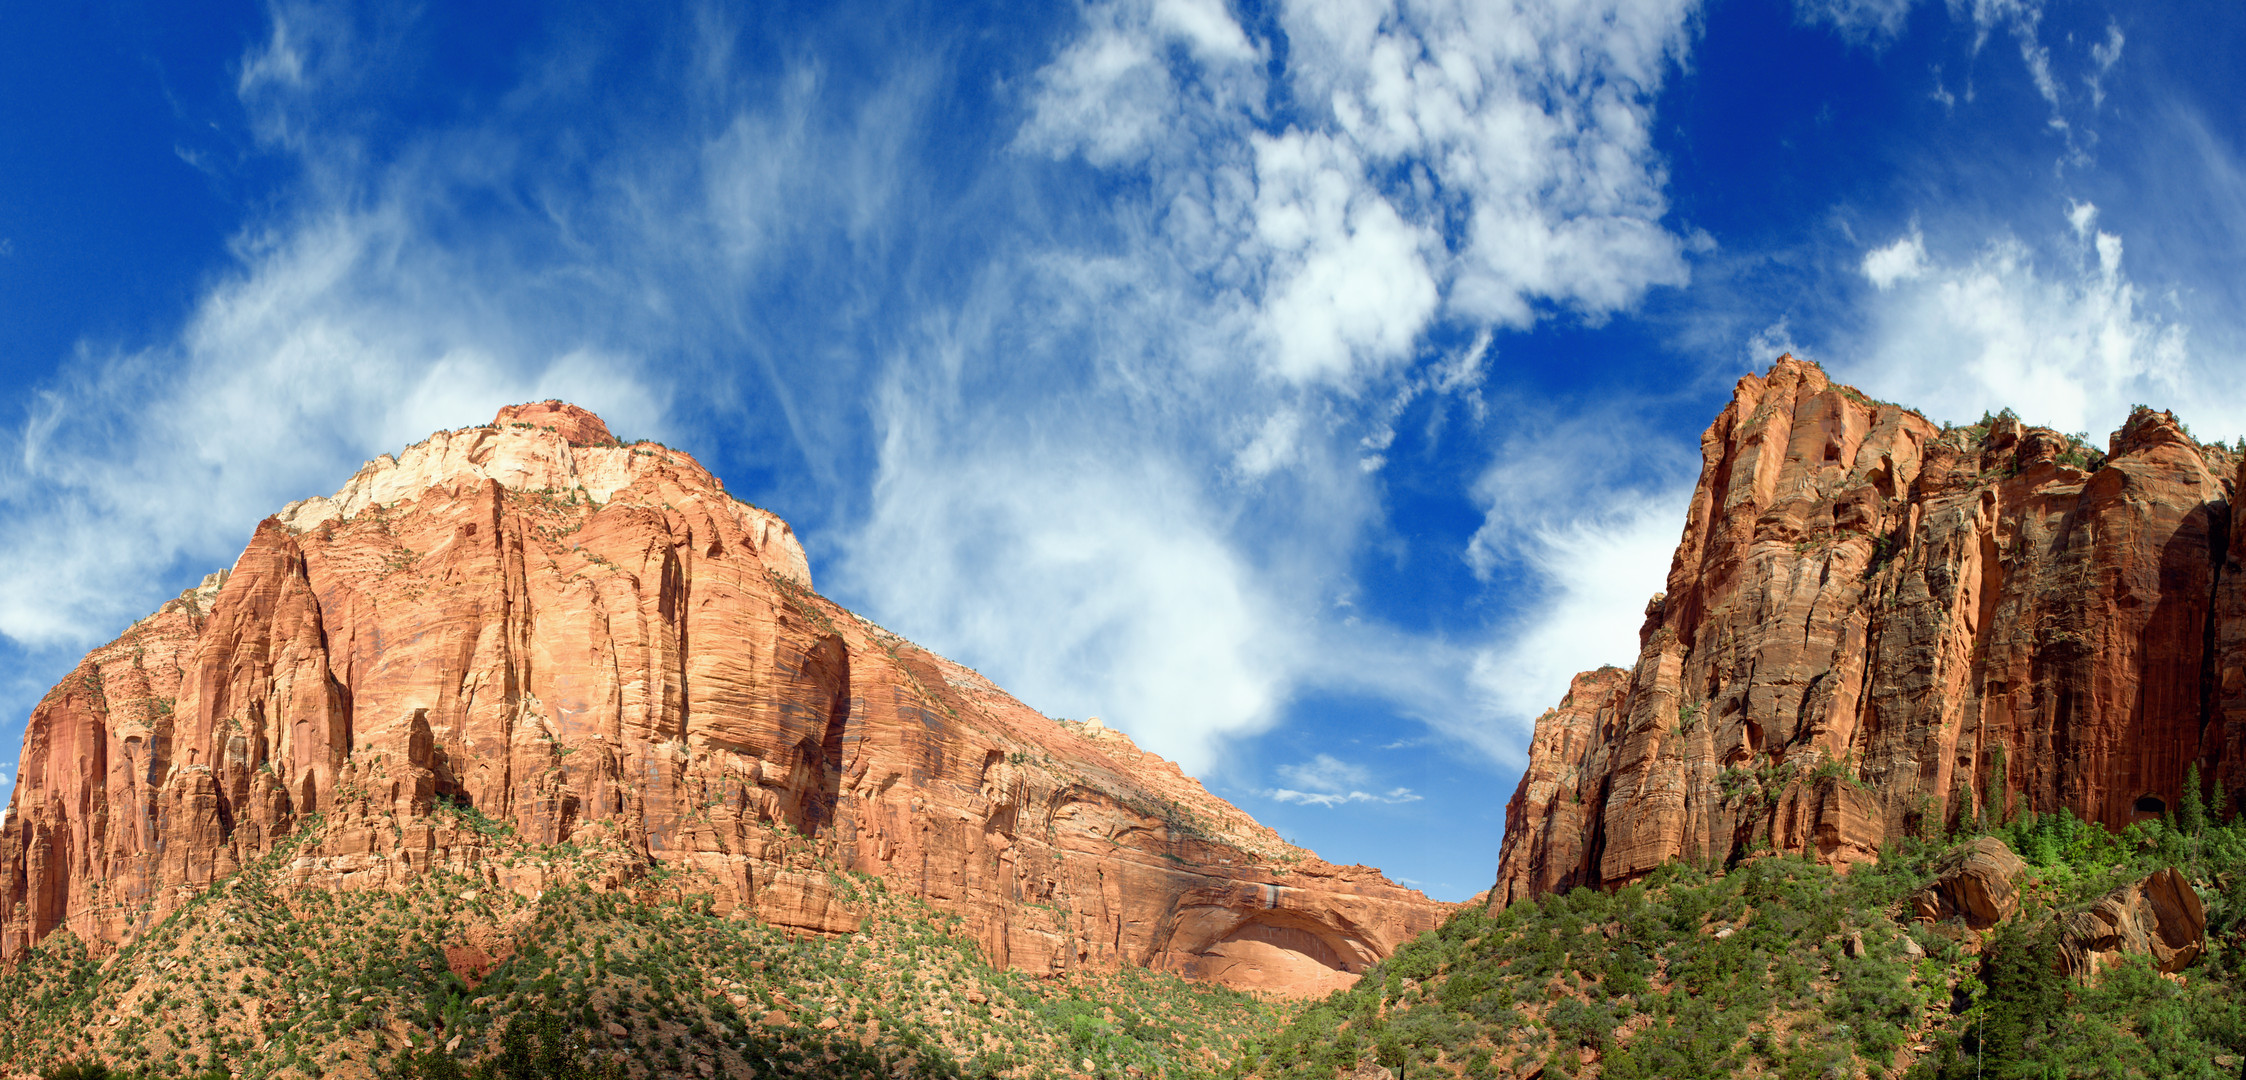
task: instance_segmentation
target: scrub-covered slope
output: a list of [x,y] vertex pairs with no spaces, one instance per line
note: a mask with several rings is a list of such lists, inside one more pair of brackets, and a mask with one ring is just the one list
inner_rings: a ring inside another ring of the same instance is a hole
[[[634,859],[613,840],[539,845],[469,809],[441,806],[430,820],[462,862],[434,867],[382,889],[338,889],[297,878],[297,858],[328,835],[321,815],[298,821],[290,839],[185,904],[117,951],[96,956],[67,931],[47,936],[0,973],[0,1076],[55,1075],[86,1065],[150,1077],[449,1077],[494,1067],[511,1080],[608,1077],[1045,1078],[1074,1075],[1215,1078],[1247,1038],[1267,1037],[1292,1006],[1138,967],[1041,977],[991,967],[960,921],[867,875],[821,871],[862,920],[849,935],[794,934],[755,919],[719,914],[707,876],[659,865],[615,888],[611,870]],[[536,869],[546,886],[530,896],[492,886],[482,867]]]
[[1675,861],[1614,891],[1586,887],[1463,912],[1320,1004],[1245,1063],[1259,1080],[1332,1080],[1335,1076],[1539,1080],[1713,1080],[1732,1077],[1945,1080],[2063,1077],[2238,1077],[2246,1045],[2246,825],[2217,826],[2192,813],[2176,825],[2151,820],[2117,834],[2064,814],[2019,818],[1986,836],[1959,835],[1944,844],[1899,838],[1874,862],[1854,864],[1845,875],[1802,855],[1760,850],[1729,868]]

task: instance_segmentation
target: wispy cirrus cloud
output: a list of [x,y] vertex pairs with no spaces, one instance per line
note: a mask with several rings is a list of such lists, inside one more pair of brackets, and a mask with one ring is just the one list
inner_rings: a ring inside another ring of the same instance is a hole
[[[1476,413],[1491,329],[1622,310],[1651,288],[1685,281],[1687,238],[1666,226],[1661,164],[1650,143],[1652,100],[1685,45],[1689,3],[1295,4],[1278,9],[1287,59],[1220,7],[1120,1],[1083,4],[1079,29],[1026,84],[1027,119],[1012,143],[1028,169],[1091,169],[1121,185],[1103,230],[1033,246],[984,267],[974,298],[889,354],[876,416],[884,435],[869,517],[846,543],[841,579],[941,647],[990,660],[1000,680],[1061,711],[1113,716],[1145,744],[1198,770],[1215,762],[1223,742],[1267,729],[1306,687],[1372,692],[1479,748],[1499,742],[1458,710],[1465,650],[1359,623],[1340,607],[1361,539],[1382,526],[1379,485],[1396,413],[1417,396],[1449,396]],[[1028,377],[1036,402],[989,394],[1033,355],[1056,358]],[[1467,350],[1432,347],[1438,325],[1481,331]],[[1429,674],[1402,678],[1362,658],[1391,651]]]
[[1504,442],[1474,488],[1485,515],[1466,552],[1470,565],[1485,578],[1505,573],[1526,579],[1510,617],[1493,628],[1493,636],[1463,657],[1471,716],[1479,719],[1478,743],[1508,765],[1521,763],[1534,718],[1562,699],[1574,674],[1608,664],[1633,663],[1646,603],[1665,583],[1699,461],[1682,441],[1606,438],[1603,433],[1652,427],[1627,400],[1520,427]]
[[1282,802],[1331,808],[1355,803],[1400,804],[1420,801],[1422,797],[1407,787],[1395,787],[1381,793],[1363,790],[1371,784],[1369,770],[1322,753],[1306,762],[1282,766],[1276,770],[1282,779],[1295,786],[1276,788],[1266,793],[1270,798]]
[[[716,10],[642,12],[656,55],[630,61],[645,93],[611,96],[609,35],[565,28],[525,51],[514,83],[468,101],[417,101],[411,126],[381,120],[414,85],[419,11],[275,2],[268,32],[239,57],[236,93],[257,152],[291,162],[290,180],[254,210],[182,326],[149,342],[92,344],[43,387],[0,475],[0,548],[41,578],[0,576],[0,631],[18,648],[79,648],[150,608],[175,580],[230,557],[257,518],[290,499],[331,489],[363,459],[526,397],[570,396],[634,433],[725,432],[809,538],[825,588],[1058,713],[1100,713],[1197,772],[1219,763],[1225,742],[1269,728],[1304,687],[1352,684],[1426,718],[1456,714],[1447,675],[1353,674],[1333,658],[1375,647],[1461,671],[1466,650],[1358,620],[1342,607],[1363,538],[1384,528],[1381,480],[1399,409],[1433,396],[1477,406],[1492,331],[1625,311],[1650,289],[1685,282],[1690,238],[1668,224],[1653,102],[1688,43],[1692,4],[1677,1],[1293,4],[1258,26],[1207,0],[1119,0],[1074,8],[1053,51],[997,78],[956,66],[973,35],[937,24],[906,33],[840,16],[774,35],[791,49],[757,52],[760,31]],[[996,84],[1012,105],[960,127],[959,102]],[[824,50],[848,45],[895,63],[836,65]]]
[[2068,207],[2056,257],[2039,258],[2034,248],[2017,238],[2001,237],[1976,250],[1945,258],[1930,255],[1916,229],[1863,255],[1862,272],[1875,290],[1864,350],[1839,369],[1885,395],[1916,404],[1943,419],[1965,422],[1982,412],[2011,407],[2026,419],[2068,431],[2101,432],[2117,427],[2132,402],[2179,401],[2196,380],[2189,359],[2189,328],[2174,309],[2133,283],[2123,264],[2123,239],[2098,227],[2096,207],[2081,201]]
[[71,368],[39,390],[29,421],[9,435],[0,489],[9,524],[0,530],[0,634],[27,648],[82,647],[153,607],[166,574],[213,569],[229,563],[257,520],[290,500],[333,489],[363,461],[437,429],[481,422],[503,402],[566,395],[600,406],[629,428],[652,426],[660,398],[613,361],[562,343],[535,348],[523,338],[472,327],[475,305],[444,289],[445,274],[402,246],[404,225],[393,207],[326,216],[244,243],[241,267],[207,292],[177,339],[135,349],[85,347]]

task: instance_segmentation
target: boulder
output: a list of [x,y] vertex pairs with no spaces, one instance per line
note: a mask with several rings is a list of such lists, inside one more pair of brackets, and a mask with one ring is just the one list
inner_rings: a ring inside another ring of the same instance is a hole
[[1936,865],[1938,879],[1911,898],[1914,917],[1931,922],[1959,918],[1975,929],[1987,929],[2016,913],[2020,899],[2017,881],[2027,866],[2003,841],[1993,837],[1980,837],[1943,857]]
[[2088,910],[2068,917],[2063,924],[2062,963],[2068,973],[2087,978],[2122,956],[2143,956],[2164,974],[2179,971],[2195,962],[2204,951],[2207,920],[2200,896],[2179,871],[2171,867],[2106,895]]

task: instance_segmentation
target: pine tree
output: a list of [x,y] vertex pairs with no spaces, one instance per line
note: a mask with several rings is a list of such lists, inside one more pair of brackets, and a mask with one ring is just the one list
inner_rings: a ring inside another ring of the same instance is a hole
[[2204,832],[2208,821],[2208,810],[2198,768],[2195,762],[2187,767],[2179,809],[2179,827],[2186,835],[2199,836]]

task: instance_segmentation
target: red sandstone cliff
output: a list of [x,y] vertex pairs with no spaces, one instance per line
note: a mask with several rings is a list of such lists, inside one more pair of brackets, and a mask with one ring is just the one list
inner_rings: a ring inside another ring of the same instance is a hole
[[2242,462],[2226,448],[2196,444],[2172,415],[2139,408],[2103,451],[2002,417],[1985,426],[1948,430],[1911,411],[1830,383],[1818,367],[1782,357],[1766,377],[1747,376],[1702,440],[1704,466],[1664,592],[1649,604],[1635,667],[1579,674],[1565,700],[1537,722],[1528,767],[1510,803],[1494,904],[1577,885],[1623,883],[1673,859],[1726,859],[1767,844],[1842,864],[1871,857],[1884,838],[1953,821],[1985,804],[1994,812],[2062,809],[2114,827],[2174,807],[2193,763],[2222,804],[2246,807],[2246,538],[2228,528]]
[[[600,835],[720,883],[720,906],[828,933],[857,925],[826,868],[868,872],[964,917],[996,963],[1042,971],[1139,963],[1253,988],[1322,994],[1451,910],[1364,867],[1335,867],[1307,855],[1115,730],[1045,718],[976,674],[864,621],[812,592],[806,560],[786,522],[732,497],[688,455],[653,444],[620,445],[594,415],[554,402],[504,409],[492,425],[447,432],[369,464],[334,496],[297,503],[262,524],[236,563],[94,652],[33,711],[13,800],[0,826],[0,956],[64,926],[92,942],[120,942],[299,828],[319,826],[292,866],[298,881],[368,888],[437,865],[473,864],[481,847],[431,817],[437,799],[464,803],[545,843]],[[479,867],[515,889],[540,887],[534,866]]]

